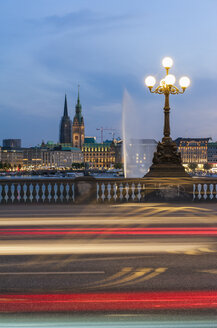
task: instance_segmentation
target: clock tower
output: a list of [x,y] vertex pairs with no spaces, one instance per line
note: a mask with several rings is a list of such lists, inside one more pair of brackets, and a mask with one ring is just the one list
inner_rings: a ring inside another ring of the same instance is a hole
[[83,146],[84,142],[84,120],[82,114],[82,107],[80,103],[79,89],[79,85],[78,87],[78,94],[77,103],[75,107],[75,115],[73,120],[72,129],[72,143],[73,147],[80,148]]

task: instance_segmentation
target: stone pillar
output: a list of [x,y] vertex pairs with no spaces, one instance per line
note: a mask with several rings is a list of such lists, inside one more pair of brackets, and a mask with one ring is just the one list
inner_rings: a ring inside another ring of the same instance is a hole
[[74,181],[75,185],[75,203],[82,204],[86,204],[95,203],[96,201],[97,195],[97,191],[96,182],[95,178],[91,177],[78,177],[77,179],[76,177]]

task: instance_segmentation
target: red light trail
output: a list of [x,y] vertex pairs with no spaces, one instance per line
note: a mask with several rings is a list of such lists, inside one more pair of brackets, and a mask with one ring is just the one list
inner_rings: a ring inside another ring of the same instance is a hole
[[73,311],[77,312],[88,311],[107,311],[130,310],[150,310],[181,309],[217,309],[217,291],[170,291],[168,292],[143,292],[103,293],[51,294],[35,294],[31,295],[21,294],[8,294],[0,295],[0,312],[52,312]]
[[45,228],[25,229],[21,228],[17,229],[0,229],[0,235],[4,236],[17,235],[17,236],[24,235],[48,236],[53,235],[58,236],[81,235],[174,235],[187,236],[185,235],[197,236],[201,235],[206,236],[217,236],[217,227],[208,227],[203,228],[199,227],[183,228],[185,227],[171,228],[160,227],[154,228],[134,228],[129,227],[127,228]]

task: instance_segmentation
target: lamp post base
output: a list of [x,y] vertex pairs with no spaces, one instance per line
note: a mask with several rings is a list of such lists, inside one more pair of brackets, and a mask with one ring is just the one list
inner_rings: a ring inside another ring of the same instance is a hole
[[177,147],[176,143],[172,141],[171,137],[166,138],[164,137],[161,142],[158,143],[157,150],[154,154],[153,160],[153,164],[151,166],[149,172],[144,176],[147,177],[188,177],[190,176],[186,173],[181,161],[181,154],[177,151]]

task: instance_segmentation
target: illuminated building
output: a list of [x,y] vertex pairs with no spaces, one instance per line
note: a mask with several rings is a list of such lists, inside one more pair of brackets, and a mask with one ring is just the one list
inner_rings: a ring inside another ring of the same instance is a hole
[[13,167],[16,167],[20,165],[22,166],[23,162],[23,154],[22,150],[18,149],[6,149],[2,148],[1,153],[1,163],[5,163],[9,164]]
[[[107,141],[103,143],[98,143],[94,142],[90,143],[84,143],[82,149],[83,154],[85,163],[88,163],[89,167],[89,168],[100,169],[108,169],[113,167],[116,162],[115,157],[115,148],[116,146],[114,141]],[[85,141],[90,141],[90,139],[86,139],[85,137]],[[91,141],[95,141],[95,138],[91,138],[94,139]]]
[[77,148],[70,147],[66,147],[59,145],[54,145],[52,149],[44,147],[45,148],[38,147],[30,148],[26,148],[22,149],[23,153],[23,168],[32,168],[36,169],[45,168],[53,168],[57,169],[62,168],[71,168],[72,163],[83,163],[83,156],[81,150]]
[[30,167],[37,168],[37,167],[42,165],[43,161],[42,160],[42,149],[37,147],[33,147],[35,148],[23,148],[23,167],[26,168]]
[[83,161],[83,155],[80,149],[71,147],[71,149],[68,149],[62,148],[62,150],[54,150],[51,152],[51,156],[53,163],[53,167],[58,168],[67,168],[65,167],[71,168],[73,163],[82,163]]
[[178,138],[174,141],[177,143],[178,149],[178,150],[181,154],[181,156],[183,164],[188,164],[192,163],[199,164],[204,164],[208,162],[208,143],[211,138]]
[[73,120],[72,129],[72,143],[73,147],[79,148],[83,148],[82,147],[84,143],[84,120],[82,114],[82,107],[80,103],[79,91],[78,89],[78,94],[77,103],[75,109],[75,115]]

